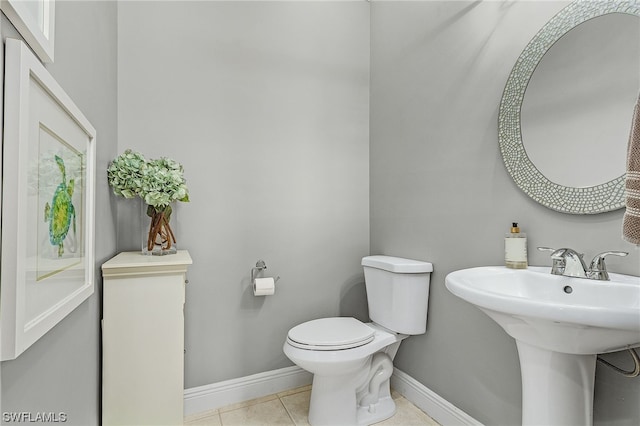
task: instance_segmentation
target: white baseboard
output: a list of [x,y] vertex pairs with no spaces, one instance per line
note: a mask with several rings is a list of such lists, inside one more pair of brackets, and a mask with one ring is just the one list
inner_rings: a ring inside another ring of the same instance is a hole
[[[186,389],[184,393],[184,412],[186,416],[220,408],[229,405],[311,384],[313,375],[297,366],[294,366],[202,386]],[[391,379],[391,386],[399,393],[442,425],[448,425],[481,426],[482,424],[441,397],[401,370],[395,369]]]
[[410,376],[394,367],[394,372],[390,380],[391,385],[393,389],[402,395],[409,401],[426,413],[437,422],[442,425],[450,425],[481,426],[482,424]]
[[184,412],[185,416],[216,409],[232,404],[249,400],[306,385],[311,384],[313,375],[297,366],[293,366],[244,377],[187,389],[184,392]]

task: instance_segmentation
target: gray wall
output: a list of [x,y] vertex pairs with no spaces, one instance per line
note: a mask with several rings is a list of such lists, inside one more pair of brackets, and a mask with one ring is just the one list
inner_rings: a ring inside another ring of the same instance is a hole
[[[395,365],[484,424],[519,424],[521,397],[519,363],[514,341],[496,324],[477,309],[447,292],[444,277],[453,270],[482,265],[504,264],[503,238],[512,221],[518,221],[528,236],[530,265],[549,265],[548,256],[531,249],[537,246],[569,246],[585,252],[585,258],[607,249],[630,251],[629,257],[609,261],[610,271],[640,275],[640,250],[621,240],[622,211],[592,216],[565,215],[543,208],[520,191],[507,173],[498,148],[497,127],[498,107],[505,83],[513,64],[528,41],[567,2],[371,2],[371,141],[370,145],[371,191],[371,252],[428,260],[434,263],[427,333],[404,341]],[[640,380],[625,379],[599,366],[596,373],[595,424],[639,424]],[[608,356],[624,366],[624,355]]]
[[[333,314],[367,316],[360,258],[369,253],[369,5],[363,2],[123,2],[118,7],[118,151],[132,148],[151,158],[169,156],[183,164],[192,202],[178,205],[178,246],[189,250],[195,262],[189,271],[185,312],[186,329],[185,388],[193,387],[292,365],[281,351],[288,330],[300,322]],[[118,200],[118,250],[139,250],[138,214],[133,200]],[[281,276],[275,296],[257,298],[252,295],[249,275],[258,258],[266,261],[268,276]]]
[[[19,357],[2,363],[2,412],[66,412],[69,424],[78,425],[98,424],[100,359],[99,355],[100,335],[100,307],[101,277],[99,265],[115,254],[115,212],[105,177],[107,162],[116,155],[117,124],[116,119],[116,17],[116,2],[75,2],[57,1],[56,6],[56,30],[55,63],[45,66],[97,130],[96,248],[96,290],[94,294]],[[19,37],[7,19],[2,15],[2,37]]]
[[[179,206],[179,245],[190,250],[195,262],[190,271],[186,310],[186,388],[292,365],[280,351],[287,329],[301,321],[329,315],[353,315],[366,320],[365,296],[359,259],[371,251],[428,260],[434,263],[427,334],[404,341],[396,365],[485,424],[518,424],[520,417],[519,365],[514,341],[480,311],[449,294],[443,284],[448,271],[503,262],[503,235],[512,220],[518,220],[529,235],[529,247],[569,245],[592,255],[603,248],[632,251],[626,259],[611,259],[610,270],[638,275],[640,252],[620,240],[621,211],[595,216],[570,216],[552,212],[532,201],[517,189],[505,170],[497,146],[497,106],[511,66],[530,38],[565,3],[541,2],[377,2],[336,3],[102,2],[57,2],[56,62],[47,67],[98,130],[98,176],[105,176],[106,163],[129,146],[151,157],[170,156],[184,164],[193,202]],[[99,277],[97,293],[16,360],[2,363],[2,411],[66,411],[71,424],[98,424],[99,390]],[[138,249],[138,212],[133,201],[113,198],[104,180],[98,179],[96,254],[98,266],[117,251]],[[597,368],[595,424],[638,424],[639,382]],[[249,270],[260,257],[268,263],[268,275],[281,275],[276,297],[254,298],[249,291]],[[549,264],[546,256],[531,251],[531,264]],[[3,17],[2,36],[15,34]],[[623,364],[622,355],[610,357]]]

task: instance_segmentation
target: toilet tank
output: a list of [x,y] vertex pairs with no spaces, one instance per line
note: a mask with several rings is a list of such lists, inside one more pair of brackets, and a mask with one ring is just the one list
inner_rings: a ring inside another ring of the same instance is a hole
[[377,255],[362,258],[370,319],[374,322],[397,333],[413,335],[425,333],[426,329],[430,277],[433,267],[431,263],[421,261],[388,256]]

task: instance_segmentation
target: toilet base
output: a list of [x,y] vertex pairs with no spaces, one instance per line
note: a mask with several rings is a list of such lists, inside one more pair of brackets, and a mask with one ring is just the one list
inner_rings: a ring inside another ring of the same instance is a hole
[[362,378],[362,370],[354,373],[337,376],[325,376],[314,374],[312,386],[308,418],[310,425],[315,426],[350,425],[357,425],[356,404],[357,404],[355,391],[356,385]]
[[310,425],[315,426],[353,426],[370,425],[392,417],[396,411],[396,406],[390,394],[390,387],[389,380],[385,380],[380,387],[380,396],[376,403],[363,406],[357,404],[356,385],[366,379],[366,370],[349,375],[333,376],[326,376],[314,375],[312,387],[308,419]]
[[367,407],[358,407],[357,414],[357,425],[370,425],[387,419],[393,416],[396,411],[396,406],[391,396],[388,396],[383,398],[381,397],[377,403]]

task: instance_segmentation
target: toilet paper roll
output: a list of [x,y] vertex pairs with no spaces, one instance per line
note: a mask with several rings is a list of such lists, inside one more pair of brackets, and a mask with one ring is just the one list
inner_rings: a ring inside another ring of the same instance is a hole
[[275,283],[274,278],[270,277],[264,278],[255,278],[253,286],[254,296],[262,296],[273,295],[275,292]]

